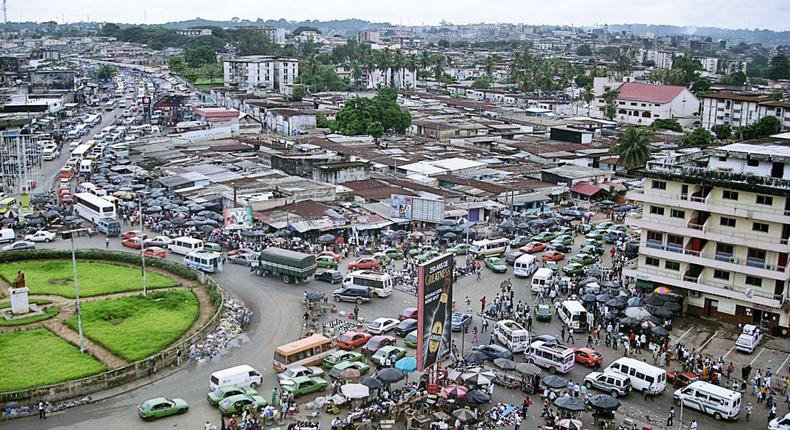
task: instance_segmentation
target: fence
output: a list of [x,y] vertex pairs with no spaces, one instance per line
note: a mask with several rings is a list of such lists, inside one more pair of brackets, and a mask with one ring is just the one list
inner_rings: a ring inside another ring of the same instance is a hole
[[[206,289],[216,309],[210,320],[189,337],[149,357],[120,368],[84,378],[51,385],[10,392],[0,393],[0,405],[24,403],[28,403],[42,399],[52,402],[73,398],[83,397],[95,392],[113,388],[156,373],[161,369],[177,364],[179,350],[181,354],[181,365],[185,364],[190,346],[202,340],[218,326],[225,302],[224,294],[215,281],[203,273],[169,261],[149,258],[145,260],[148,267],[154,266],[186,279],[197,281]],[[132,253],[90,249],[75,251],[77,258],[84,260],[99,260],[109,262],[140,263],[140,256]],[[0,254],[0,264],[13,261],[37,259],[56,259],[71,258],[70,251],[50,250],[35,250]]]

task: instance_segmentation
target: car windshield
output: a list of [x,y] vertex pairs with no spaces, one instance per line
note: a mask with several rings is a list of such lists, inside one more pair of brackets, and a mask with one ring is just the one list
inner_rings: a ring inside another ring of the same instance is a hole
[[353,338],[352,337],[351,335],[343,334],[345,335],[341,335],[338,340],[345,341],[349,341]]

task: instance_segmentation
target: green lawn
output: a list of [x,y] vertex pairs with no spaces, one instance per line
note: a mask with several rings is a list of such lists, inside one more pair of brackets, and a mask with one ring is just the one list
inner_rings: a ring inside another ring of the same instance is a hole
[[43,314],[10,320],[7,320],[3,318],[0,318],[0,327],[17,326],[33,323],[49,319],[59,314],[61,308],[57,306],[50,306],[45,309]]
[[[72,298],[75,294],[73,279],[72,263],[68,260],[42,260],[38,261],[17,262],[0,265],[0,275],[6,282],[11,283],[16,279],[18,269],[24,271],[27,286],[30,290],[30,294],[49,294]],[[142,274],[139,268],[96,262],[78,262],[77,266],[80,294],[84,297],[129,291],[142,290]],[[147,276],[147,285],[149,289],[171,287],[180,284],[176,280],[148,271]]]
[[[135,361],[149,356],[167,347],[189,329],[199,315],[199,307],[197,299],[192,292],[184,290],[179,291],[153,292],[146,296],[133,296],[110,300],[86,303],[82,304],[82,324],[85,335],[127,361]],[[76,316],[66,321],[69,327],[76,330]]]
[[0,368],[0,392],[20,390],[37,386],[47,385],[80,378],[99,373],[106,370],[105,366],[90,355],[79,353],[79,349],[45,329],[30,330],[7,333],[0,333]]

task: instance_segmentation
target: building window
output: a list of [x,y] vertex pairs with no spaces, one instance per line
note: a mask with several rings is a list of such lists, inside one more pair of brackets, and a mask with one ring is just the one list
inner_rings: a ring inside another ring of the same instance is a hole
[[759,165],[759,160],[750,159],[748,160],[747,161],[747,165],[751,167],[758,167]]
[[733,191],[729,190],[723,190],[723,199],[725,199],[737,201],[738,199],[738,192]]
[[647,237],[647,241],[659,242],[659,243],[663,242],[663,234],[660,232],[652,231],[648,231]]
[[758,195],[756,197],[756,203],[762,205],[772,206],[773,204],[773,198],[772,196]]
[[730,277],[730,273],[726,271],[718,270],[714,270],[713,277],[716,279],[725,280],[729,280]]
[[752,230],[755,231],[763,233],[768,233],[769,229],[769,225],[765,223],[754,222]]
[[757,287],[761,287],[762,285],[762,278],[758,277],[752,276],[747,275],[745,279],[745,284],[748,285]]
[[664,208],[662,207],[656,206],[652,206],[651,204],[650,209],[650,213],[652,214],[664,216]]
[[722,217],[720,219],[720,225],[723,226],[728,227],[732,227],[734,228],[736,224],[736,220],[734,218]]
[[672,209],[670,213],[670,216],[674,218],[679,218],[684,219],[685,217],[685,211],[678,210],[676,209]]
[[665,269],[675,271],[679,271],[680,269],[680,265],[678,262],[670,261],[665,261]]
[[665,181],[652,180],[651,186],[653,189],[666,190],[667,184]]
[[658,258],[648,257],[646,257],[645,260],[645,265],[657,267],[659,267],[660,261]]

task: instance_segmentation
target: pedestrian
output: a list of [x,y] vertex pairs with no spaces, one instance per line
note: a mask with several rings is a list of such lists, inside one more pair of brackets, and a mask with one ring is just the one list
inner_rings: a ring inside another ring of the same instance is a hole
[[692,420],[691,424],[689,429],[692,430],[698,430],[698,425],[696,421],[697,420]]
[[573,334],[573,330],[571,329],[569,329],[568,334],[568,342],[575,344],[575,339]]
[[749,422],[753,411],[753,408],[752,403],[749,403],[746,408],[746,421]]
[[45,405],[43,401],[39,401],[38,405],[39,419],[46,419],[46,412]]
[[179,365],[180,367],[181,363],[182,352],[180,348],[177,350],[176,357],[176,361],[178,367]]
[[522,419],[521,418],[518,414],[514,414],[514,430],[520,430],[520,427]]
[[675,414],[675,409],[673,405],[670,409],[667,420],[667,422],[666,426],[668,427],[672,427],[673,425],[673,421]]
[[484,296],[482,296],[481,300],[480,298],[481,308],[481,315],[484,314],[486,302],[486,297]]
[[483,333],[487,332],[488,327],[489,323],[487,318],[484,317],[482,322],[481,325],[482,330],[480,331]]
[[468,295],[465,299],[466,306],[466,310],[468,313],[472,313],[471,300]]
[[565,340],[565,325],[562,325],[561,328],[561,336],[563,343]]
[[359,320],[359,309],[358,305],[355,305],[354,310],[354,319]]
[[472,343],[476,345],[478,340],[478,330],[476,326],[474,326],[472,332]]
[[768,418],[768,422],[772,421],[777,415],[777,407],[775,403],[771,405],[771,407]]
[[109,247],[110,241],[109,237],[106,237],[105,240],[105,248],[108,249]]

